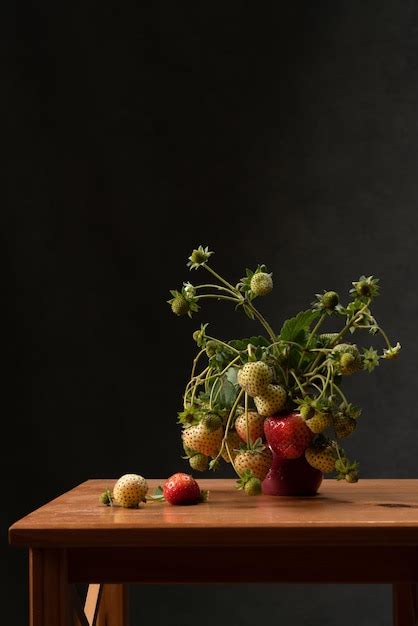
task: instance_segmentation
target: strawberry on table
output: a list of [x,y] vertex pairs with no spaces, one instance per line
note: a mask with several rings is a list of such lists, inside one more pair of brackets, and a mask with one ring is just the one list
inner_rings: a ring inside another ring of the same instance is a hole
[[113,497],[112,497],[114,504],[127,508],[137,508],[141,502],[145,501],[145,497],[148,491],[148,485],[146,480],[142,476],[134,474],[125,474],[116,483],[113,489]]
[[201,492],[199,485],[193,477],[184,473],[177,473],[168,478],[163,487],[163,496],[166,501],[173,505],[180,505],[195,504],[202,501],[205,497],[205,492]]

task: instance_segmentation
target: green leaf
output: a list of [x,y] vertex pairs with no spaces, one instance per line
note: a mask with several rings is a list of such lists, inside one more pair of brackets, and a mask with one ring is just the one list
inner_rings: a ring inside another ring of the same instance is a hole
[[238,371],[236,368],[232,367],[230,367],[226,372],[225,374],[227,379],[232,385],[236,385],[237,383],[237,375]]
[[306,339],[306,334],[314,320],[318,318],[321,312],[317,311],[308,310],[300,312],[297,316],[285,321],[280,332],[280,339],[284,341],[291,341],[303,344]]
[[235,401],[237,394],[237,390],[235,385],[231,383],[225,375],[224,375],[220,384],[221,385],[220,392],[217,399],[217,404],[219,404],[220,408],[231,409]]

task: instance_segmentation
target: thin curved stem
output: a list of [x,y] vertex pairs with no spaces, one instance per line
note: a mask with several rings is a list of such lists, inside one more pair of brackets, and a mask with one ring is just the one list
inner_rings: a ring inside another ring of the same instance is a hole
[[303,360],[304,355],[305,351],[309,350],[309,347],[313,337],[318,330],[321,325],[326,317],[326,313],[323,313],[314,327],[310,333],[306,346],[305,350],[302,351],[298,365],[298,369],[299,369]]
[[219,294],[202,294],[197,296],[196,297],[195,295],[194,300],[208,299],[215,299],[219,300],[232,301],[239,304],[240,300],[238,298],[234,297],[226,296]]
[[240,351],[226,343],[221,340],[215,338],[207,335],[205,335],[206,339],[214,341],[226,347],[227,349],[240,355],[241,353]]
[[241,389],[230,411],[227,422],[225,426],[225,431],[224,436],[221,443],[220,449],[217,455],[213,460],[213,463],[217,461],[221,455],[222,451],[224,447],[227,436],[232,419],[235,413],[241,398],[244,393],[244,389]]
[[203,262],[202,267],[203,267],[222,283],[227,287],[234,293],[238,293],[238,292],[233,285],[224,279],[214,270],[207,264]]
[[332,381],[332,386],[339,394],[345,404],[347,405],[349,404],[347,399],[346,397],[339,387],[333,382]]
[[224,287],[220,285],[212,284],[203,284],[201,285],[197,285],[193,287],[197,290],[198,289],[207,288],[207,289],[211,288],[218,289],[218,290],[226,292],[234,296],[236,295],[236,292],[235,292],[228,288]]
[[303,396],[305,393],[305,392],[301,383],[299,379],[293,370],[289,370],[290,374],[292,375],[296,382]]
[[276,342],[277,338],[277,336],[274,332],[270,325],[267,321],[258,310],[254,306],[251,302],[246,302],[247,307],[248,306],[255,316],[265,329],[269,336],[272,341],[272,342]]

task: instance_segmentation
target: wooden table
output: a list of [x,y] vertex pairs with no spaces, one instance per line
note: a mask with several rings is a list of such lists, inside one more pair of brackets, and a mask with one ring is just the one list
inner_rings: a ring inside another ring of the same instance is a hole
[[[234,480],[200,480],[201,487],[210,490],[209,502],[195,506],[175,507],[165,503],[150,503],[137,510],[106,507],[98,503],[98,496],[105,488],[113,486],[115,480],[89,480],[17,522],[10,529],[10,543],[29,548],[30,594],[30,626],[93,626],[126,626],[128,618],[126,588],[128,583],[294,582],[309,583],[392,583],[394,595],[394,621],[397,626],[410,626],[417,623],[416,586],[418,579],[418,480],[363,480],[355,485],[326,480],[316,498],[278,498],[263,496],[251,498],[236,490]],[[84,606],[75,591],[74,583],[90,583]],[[164,481],[150,481],[151,489]]]

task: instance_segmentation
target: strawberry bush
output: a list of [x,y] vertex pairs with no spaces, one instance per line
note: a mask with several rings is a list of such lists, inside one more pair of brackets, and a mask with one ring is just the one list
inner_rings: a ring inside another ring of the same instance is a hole
[[[171,291],[172,298],[168,302],[176,316],[192,316],[199,311],[202,300],[213,299],[229,303],[260,325],[262,334],[225,341],[211,335],[205,323],[192,334],[198,350],[183,395],[183,410],[179,413],[184,451],[192,469],[203,471],[217,468],[222,461],[230,463],[239,477],[238,486],[251,495],[261,493],[261,483],[271,464],[271,454],[264,442],[263,427],[271,417],[290,413],[296,426],[292,431],[297,439],[291,447],[293,456],[304,455],[310,465],[325,473],[334,472],[338,480],[358,482],[359,464],[350,460],[340,443],[354,432],[362,410],[351,403],[343,391],[344,377],[372,371],[383,361],[397,358],[401,346],[397,342],[394,346],[372,313],[373,300],[379,295],[379,280],[372,276],[362,276],[352,284],[347,301],[344,305],[334,290],[317,294],[310,308],[285,321],[278,333],[255,305],[255,300],[266,296],[274,289],[272,276],[263,264],[252,270],[247,269],[244,277],[234,284],[217,273],[209,263],[214,252],[200,246],[188,257],[189,270],[205,270],[210,276],[209,282],[197,285],[185,281],[180,291]],[[380,336],[385,346],[380,350],[354,343],[354,336]],[[332,317],[340,321],[340,331],[326,332],[325,324]]]

